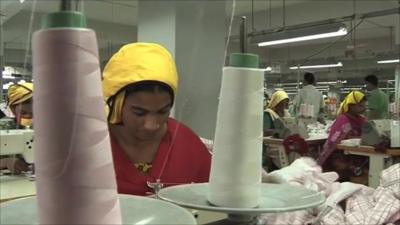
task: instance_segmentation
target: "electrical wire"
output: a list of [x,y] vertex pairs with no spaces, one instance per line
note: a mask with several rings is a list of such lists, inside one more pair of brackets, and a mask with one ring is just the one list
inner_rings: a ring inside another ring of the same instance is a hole
[[33,25],[34,20],[35,16],[37,0],[33,0],[31,8],[31,12],[29,24],[28,31],[28,33],[26,41],[26,46],[25,53],[24,62],[23,66],[26,71],[29,58],[32,58],[30,57],[31,45],[31,40]]
[[251,23],[253,33],[255,31],[256,31],[254,24],[254,0],[251,0],[251,4],[252,8],[251,13]]
[[[4,71],[4,36],[3,31],[4,33],[3,22],[3,16],[6,16],[3,14],[2,7],[2,2],[0,2],[0,71]],[[3,77],[2,72],[1,72],[0,81],[0,104],[3,100]]]
[[232,27],[235,14],[236,6],[236,0],[232,0],[232,6],[231,15],[230,19],[227,39],[225,47],[223,63],[222,67],[224,67],[226,64],[227,57],[229,44],[230,44],[230,40],[232,31]]
[[271,28],[272,26],[272,0],[269,0],[269,27],[267,28]]
[[283,13],[282,11],[283,19],[283,27],[287,26],[286,25],[286,7],[285,0],[283,0]]

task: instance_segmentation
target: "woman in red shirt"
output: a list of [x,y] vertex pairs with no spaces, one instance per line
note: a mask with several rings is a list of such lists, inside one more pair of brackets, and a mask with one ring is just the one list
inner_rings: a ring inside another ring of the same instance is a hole
[[110,60],[103,71],[103,93],[109,109],[108,118],[112,149],[118,189],[119,193],[139,195],[145,195],[154,193],[150,185],[158,180],[165,186],[196,182],[208,182],[211,159],[211,155],[196,134],[183,124],[169,117],[170,111],[173,105],[177,89],[178,81],[175,63],[167,50],[158,44],[146,43],[136,43],[123,46]]

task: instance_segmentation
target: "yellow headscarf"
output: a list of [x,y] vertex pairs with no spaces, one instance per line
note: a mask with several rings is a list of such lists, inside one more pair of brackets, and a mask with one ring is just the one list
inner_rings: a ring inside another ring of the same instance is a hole
[[170,54],[165,48],[160,45],[152,43],[134,43],[123,46],[116,54],[114,54],[107,64],[103,72],[103,80],[102,82],[104,98],[110,108],[110,112],[109,122],[113,124],[120,123],[123,103],[125,98],[125,92],[123,89],[127,86],[142,81],[158,81],[170,86],[176,96],[178,84],[178,79],[175,62]]
[[275,108],[281,101],[285,99],[289,99],[289,97],[285,91],[279,90],[275,92],[274,92],[271,98],[267,107],[271,109]]
[[273,110],[281,101],[285,99],[289,99],[289,97],[285,91],[279,90],[275,92],[274,92],[269,101],[266,111],[270,113],[272,120],[274,120],[277,118],[279,118],[279,115]]
[[337,115],[348,112],[350,103],[351,104],[357,104],[361,102],[364,98],[365,95],[362,92],[358,91],[351,91],[342,102],[338,110]]
[[10,106],[22,103],[26,101],[31,98],[32,98],[33,94],[33,84],[28,82],[21,84],[15,84],[11,85],[8,89],[8,105]]

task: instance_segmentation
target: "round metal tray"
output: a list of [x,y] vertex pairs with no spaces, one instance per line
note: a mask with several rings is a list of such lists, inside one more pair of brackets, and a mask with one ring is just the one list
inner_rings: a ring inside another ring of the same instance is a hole
[[[134,196],[130,195],[119,195],[121,210],[123,224],[188,224],[193,225],[197,223],[193,215],[187,210],[171,203],[147,197]],[[37,197],[28,197],[14,200],[0,204],[0,224],[38,224],[37,209]]]
[[207,201],[208,183],[203,183],[199,184],[188,184],[169,187],[160,190],[158,193],[159,198],[185,207],[210,211],[223,212],[230,214],[255,214],[292,211],[315,207],[321,204],[326,200],[323,194],[306,188],[284,184],[273,184],[263,183],[261,186],[261,202],[259,206],[255,208],[238,208],[220,207],[212,205]]

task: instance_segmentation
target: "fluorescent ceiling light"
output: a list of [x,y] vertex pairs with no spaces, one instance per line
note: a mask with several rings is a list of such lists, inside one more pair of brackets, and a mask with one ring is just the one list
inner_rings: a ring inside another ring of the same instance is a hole
[[258,43],[258,46],[268,46],[289,43],[305,41],[333,37],[347,35],[347,30],[344,24],[340,23],[335,24],[329,24],[313,26],[297,28],[289,28],[282,31],[276,32],[271,31],[271,33],[265,33],[261,35],[253,37],[252,40],[253,43]]
[[338,64],[328,64],[316,65],[300,66],[299,67],[297,66],[289,67],[289,69],[293,70],[298,69],[302,69],[319,68],[328,68],[337,67],[341,67],[344,65],[340,62],[336,63]]
[[15,79],[15,77],[11,75],[3,75],[2,78],[5,79]]
[[383,60],[377,61],[378,64],[382,64],[393,63],[399,63],[400,61],[400,59],[392,59],[390,60]]

